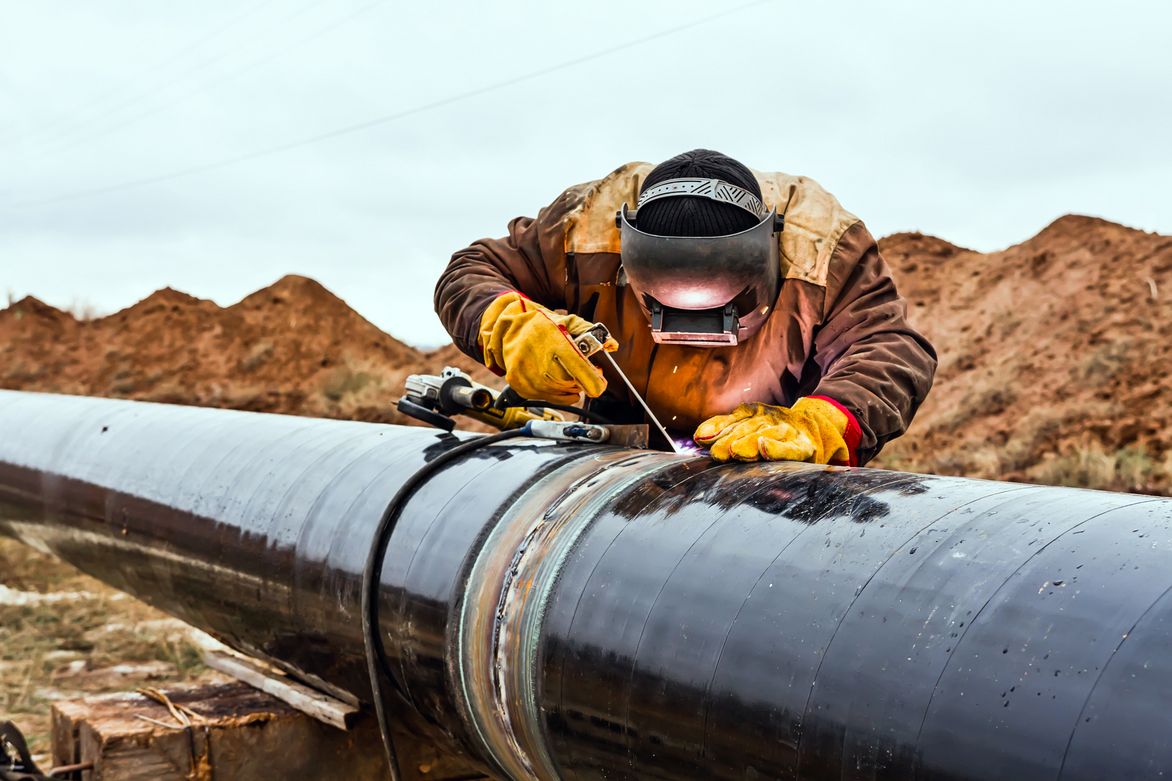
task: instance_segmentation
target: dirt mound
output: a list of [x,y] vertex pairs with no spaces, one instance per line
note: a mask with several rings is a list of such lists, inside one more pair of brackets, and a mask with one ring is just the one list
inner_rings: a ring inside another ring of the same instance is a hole
[[407,421],[393,409],[407,373],[438,372],[445,365],[458,365],[486,382],[496,379],[485,369],[451,348],[424,354],[384,333],[320,284],[306,277],[288,276],[226,308],[166,287],[128,308],[104,318],[84,321],[29,297],[0,312],[0,387],[108,396],[272,412],[402,423]]
[[920,234],[896,234],[879,242],[911,307],[911,319],[936,344],[941,360],[935,386],[908,435],[888,446],[879,465],[939,473],[1165,493],[1172,487],[1172,376],[1172,237],[1135,230],[1096,218],[1070,215],[1055,221],[1033,238],[999,252],[981,254]]
[[[911,318],[932,340],[942,356],[936,385],[908,435],[888,446],[877,465],[917,471],[1166,493],[1172,490],[1172,377],[1172,237],[1143,232],[1091,217],[1065,216],[1025,242],[995,253],[978,253],[920,233],[897,233],[879,242],[911,307]],[[458,365],[491,385],[500,381],[451,345],[425,354],[388,336],[315,281],[291,275],[227,308],[167,288],[110,317],[83,321],[29,297],[0,312],[0,386],[388,422],[405,422],[393,408],[406,375]]]

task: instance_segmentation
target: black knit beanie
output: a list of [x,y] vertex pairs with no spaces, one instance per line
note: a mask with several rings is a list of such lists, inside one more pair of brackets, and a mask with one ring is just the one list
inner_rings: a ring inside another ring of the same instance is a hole
[[[717,236],[740,232],[756,225],[760,220],[742,208],[703,197],[681,196],[654,200],[637,210],[637,226],[642,232],[662,236]],[[721,153],[705,149],[696,149],[676,156],[655,167],[643,183],[641,191],[670,179],[688,177],[714,178],[736,185],[761,198],[760,186],[751,171],[741,163]]]

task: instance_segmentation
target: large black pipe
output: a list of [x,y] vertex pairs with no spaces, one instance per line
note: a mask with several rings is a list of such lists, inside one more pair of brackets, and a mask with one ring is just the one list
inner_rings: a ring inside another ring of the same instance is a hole
[[[388,543],[377,604],[385,666],[414,715],[501,776],[575,779],[764,778],[1153,778],[1172,770],[1172,598],[1172,501],[1150,497],[795,464],[716,466],[700,458],[523,440],[492,445],[435,473],[406,504]],[[409,477],[457,440],[427,430],[73,397],[0,391],[0,528],[226,640],[346,696],[368,697],[359,609],[361,567],[388,501]]]

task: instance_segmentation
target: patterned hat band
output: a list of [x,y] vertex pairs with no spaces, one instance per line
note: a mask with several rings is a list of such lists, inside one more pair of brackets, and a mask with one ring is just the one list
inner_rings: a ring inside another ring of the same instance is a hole
[[769,212],[760,199],[752,193],[740,187],[719,179],[703,178],[676,178],[667,180],[645,190],[638,198],[637,208],[642,208],[646,203],[663,198],[683,196],[703,197],[737,206],[754,215],[759,219],[763,219]]

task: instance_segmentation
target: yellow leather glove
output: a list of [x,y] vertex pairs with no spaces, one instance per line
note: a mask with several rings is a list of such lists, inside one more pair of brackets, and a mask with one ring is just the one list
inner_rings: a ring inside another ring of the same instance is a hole
[[[600,369],[580,354],[570,338],[589,330],[594,324],[574,315],[560,315],[514,291],[499,296],[487,308],[481,318],[479,340],[487,368],[504,376],[511,387],[525,398],[563,404],[577,404],[581,392],[592,398],[599,396],[608,386]],[[603,347],[608,353],[617,350],[618,343],[611,337]]]
[[[708,447],[712,458],[717,461],[789,460],[818,463],[853,464],[860,432],[857,423],[847,413],[831,402],[815,397],[800,398],[791,408],[758,403],[743,403],[730,414],[712,417],[699,426],[693,436],[696,443]],[[854,440],[854,446],[848,444],[848,437]]]

